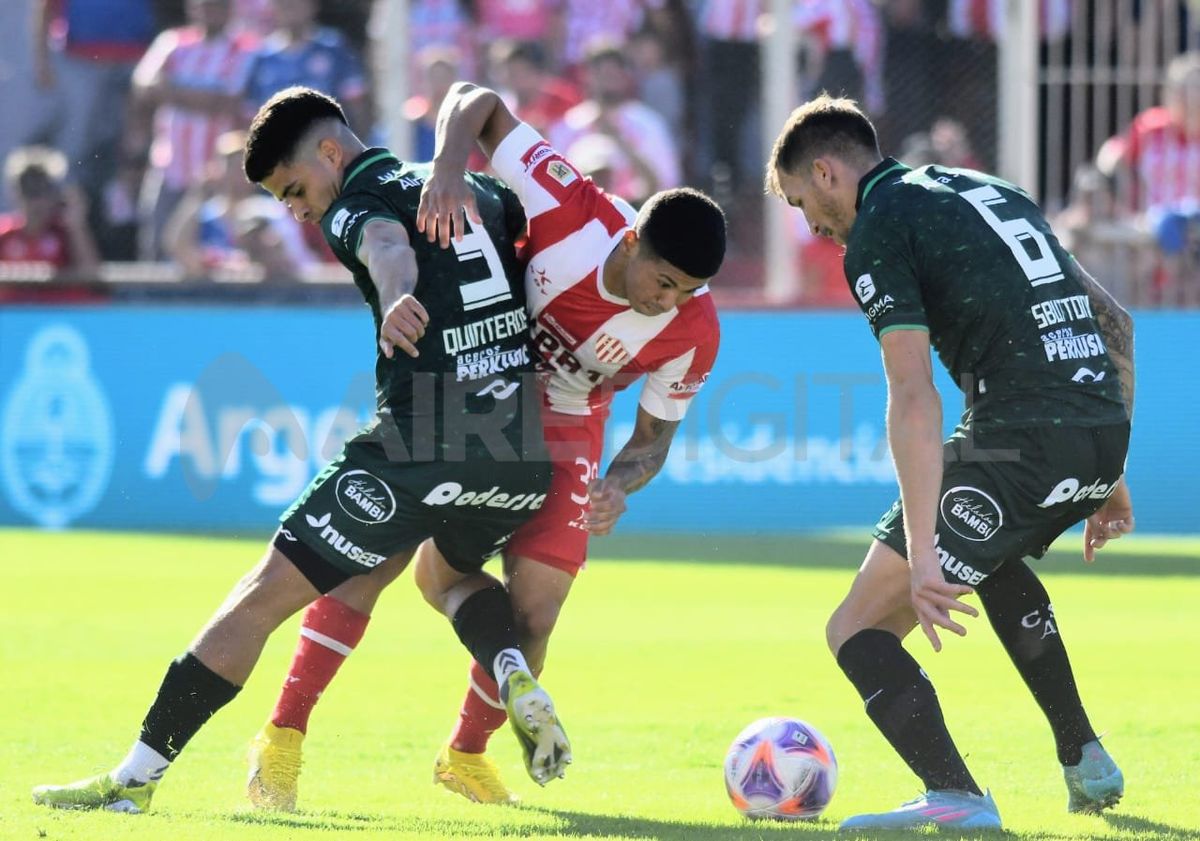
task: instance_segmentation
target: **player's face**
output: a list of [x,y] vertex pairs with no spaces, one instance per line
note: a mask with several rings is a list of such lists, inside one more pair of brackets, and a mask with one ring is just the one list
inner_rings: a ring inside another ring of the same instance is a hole
[[337,196],[340,183],[340,173],[336,164],[323,154],[299,156],[291,163],[278,165],[262,182],[262,186],[278,200],[284,203],[298,222],[318,223]]
[[815,172],[811,170],[799,173],[790,173],[777,168],[776,173],[780,187],[788,204],[802,212],[813,235],[831,239],[840,244],[844,245],[853,221],[853,204],[848,212],[837,188],[830,169],[819,169]]
[[668,312],[686,303],[698,289],[708,281],[693,277],[639,245],[635,254],[628,264],[626,272],[625,295],[634,311],[642,315],[655,316]]

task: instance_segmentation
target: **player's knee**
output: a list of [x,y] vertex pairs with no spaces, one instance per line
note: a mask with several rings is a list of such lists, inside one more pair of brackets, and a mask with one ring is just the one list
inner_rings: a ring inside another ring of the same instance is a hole
[[538,601],[527,603],[514,602],[514,615],[517,633],[522,639],[530,642],[539,643],[545,642],[550,636],[554,629],[562,606],[554,601]]
[[443,612],[444,600],[444,591],[428,557],[423,553],[418,551],[414,565],[413,579],[426,602],[439,612]]
[[830,616],[826,625],[826,641],[831,654],[836,658],[842,646],[847,640],[864,627],[859,617],[854,616],[843,602]]
[[825,633],[827,645],[832,655],[836,658],[838,652],[842,643],[844,643],[846,638],[843,633],[840,618],[839,611],[835,611],[828,619],[825,629]]

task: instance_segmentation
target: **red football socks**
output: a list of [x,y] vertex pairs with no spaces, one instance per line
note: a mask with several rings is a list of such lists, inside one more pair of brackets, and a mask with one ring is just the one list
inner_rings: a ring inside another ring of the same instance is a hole
[[473,662],[470,674],[470,686],[463,703],[458,721],[451,735],[450,746],[455,750],[468,753],[485,753],[490,736],[506,722],[507,714],[500,702],[497,684],[477,662]]
[[304,615],[299,639],[288,674],[270,720],[274,725],[306,732],[310,713],[342,664],[362,638],[370,617],[346,605],[330,595],[324,595],[309,605]]

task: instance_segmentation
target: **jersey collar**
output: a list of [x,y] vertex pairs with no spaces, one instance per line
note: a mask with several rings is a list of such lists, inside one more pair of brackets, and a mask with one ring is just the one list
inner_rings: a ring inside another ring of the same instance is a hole
[[886,157],[860,179],[855,209],[858,210],[869,193],[883,177],[894,172],[909,172],[910,168],[893,158]]
[[375,147],[367,149],[351,161],[346,168],[346,173],[342,185],[344,191],[353,180],[366,168],[384,160],[392,160],[399,163],[398,159],[387,149],[379,147]]

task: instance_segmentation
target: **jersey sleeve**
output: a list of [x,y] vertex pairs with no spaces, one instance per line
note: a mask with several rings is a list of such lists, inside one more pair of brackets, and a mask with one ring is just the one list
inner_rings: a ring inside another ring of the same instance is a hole
[[631,224],[627,214],[589,179],[585,177],[535,130],[525,123],[521,123],[499,143],[490,161],[498,175],[518,196],[528,219],[528,245],[535,252],[557,242],[596,219],[613,235]]
[[877,340],[894,329],[922,329],[928,331],[928,323],[921,292],[915,256],[908,241],[908,231],[901,223],[881,216],[870,221],[869,227],[852,247],[847,249],[844,262],[845,274],[855,300],[865,315]]
[[374,219],[384,219],[401,223],[402,221],[394,210],[383,198],[367,193],[354,193],[329,210],[322,219],[321,227],[326,240],[334,254],[344,266],[353,271],[364,267],[357,255],[365,225]]
[[680,355],[669,360],[646,376],[639,399],[639,406],[652,415],[663,420],[678,421],[683,419],[692,401],[709,377],[715,360],[719,344],[719,333],[715,329],[706,340]]

